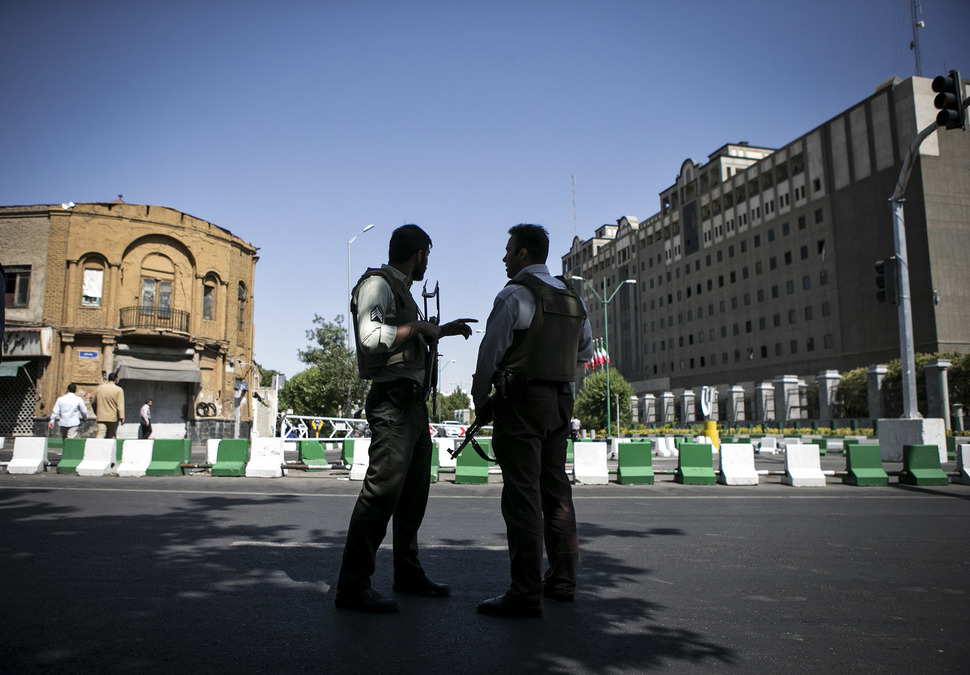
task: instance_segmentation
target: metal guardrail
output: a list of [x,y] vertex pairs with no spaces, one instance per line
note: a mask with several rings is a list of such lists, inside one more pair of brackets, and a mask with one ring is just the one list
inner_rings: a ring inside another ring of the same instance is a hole
[[153,306],[135,306],[120,309],[120,328],[134,328],[165,329],[185,333],[189,333],[189,313],[185,311]]
[[[366,419],[291,415],[281,415],[280,427],[280,434],[284,441],[292,442],[302,440],[328,440],[335,441],[349,438],[370,437],[369,425]],[[429,423],[429,429],[434,436],[438,436],[440,428],[446,426],[442,424]],[[462,436],[466,427],[462,426],[461,430]],[[492,430],[490,426],[482,429]]]

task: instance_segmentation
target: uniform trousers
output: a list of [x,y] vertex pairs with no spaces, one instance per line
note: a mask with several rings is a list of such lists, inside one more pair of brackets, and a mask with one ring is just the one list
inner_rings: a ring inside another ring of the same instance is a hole
[[355,591],[369,588],[376,564],[376,554],[386,534],[389,521],[393,518],[392,535],[395,580],[401,582],[424,578],[424,572],[418,558],[417,534],[424,516],[429,495],[433,444],[430,436],[427,410],[423,398],[401,405],[392,402],[387,387],[375,382],[368,395],[365,410],[371,433],[369,464],[360,493],[351,517],[338,582],[338,591]]
[[[503,473],[502,513],[506,523],[510,560],[511,583],[508,594],[520,597],[531,603],[541,603],[544,585],[566,594],[574,594],[578,567],[578,536],[570,482],[565,471],[567,439],[574,400],[568,384],[531,382],[523,395],[496,401],[492,448]],[[543,542],[545,547],[549,565],[544,578],[542,574]]]

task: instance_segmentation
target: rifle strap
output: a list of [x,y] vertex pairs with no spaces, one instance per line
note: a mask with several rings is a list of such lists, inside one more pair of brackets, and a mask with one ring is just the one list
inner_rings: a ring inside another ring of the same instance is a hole
[[470,442],[476,451],[478,455],[488,462],[497,463],[497,459],[488,456],[488,455],[479,444],[475,438],[473,437]]

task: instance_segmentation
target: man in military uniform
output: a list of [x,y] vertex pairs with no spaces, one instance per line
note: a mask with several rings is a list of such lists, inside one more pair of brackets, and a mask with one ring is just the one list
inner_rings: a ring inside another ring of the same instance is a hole
[[[568,603],[574,599],[578,562],[578,540],[570,482],[565,471],[566,450],[573,407],[573,384],[578,367],[593,356],[591,332],[583,302],[562,278],[553,278],[545,264],[549,245],[548,234],[542,226],[523,224],[510,228],[504,261],[510,282],[496,297],[480,348],[471,392],[478,412],[484,409],[493,384],[499,392],[493,404],[494,424],[492,447],[503,474],[502,511],[506,523],[510,560],[511,584],[505,594],[480,602],[478,612],[498,616],[541,617],[544,597]],[[543,542],[550,566],[542,577]]]
[[364,408],[371,431],[368,469],[349,524],[335,600],[336,607],[369,612],[392,612],[398,609],[397,602],[371,589],[370,579],[375,569],[376,554],[393,514],[394,591],[401,593],[438,597],[448,597],[451,588],[428,579],[418,559],[417,533],[423,519],[429,494],[433,444],[430,435],[427,409],[429,345],[443,337],[457,335],[469,338],[473,319],[460,319],[441,325],[424,320],[410,292],[411,282],[423,280],[432,243],[430,237],[419,227],[410,223],[395,230],[390,238],[388,264],[366,271],[353,290],[351,305],[356,336],[358,367],[362,377],[373,380]]

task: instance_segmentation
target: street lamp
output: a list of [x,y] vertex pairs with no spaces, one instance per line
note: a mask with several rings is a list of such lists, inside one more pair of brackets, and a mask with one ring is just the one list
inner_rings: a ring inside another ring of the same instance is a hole
[[[583,282],[600,302],[603,306],[604,320],[604,341],[608,353],[609,348],[608,335],[608,317],[607,306],[614,298],[624,284],[635,284],[637,280],[631,279],[625,280],[618,285],[610,296],[604,300],[606,293],[606,275],[602,278],[603,290],[603,296],[600,295],[587,279],[575,275],[570,278]],[[611,432],[610,428],[611,424],[610,415],[610,381],[609,374],[610,364],[608,359],[605,364],[606,374],[606,411],[607,419],[606,428],[607,438]],[[617,417],[617,431],[619,437],[619,406],[618,404]]]
[[[354,352],[351,341],[351,324],[352,320],[351,307],[352,284],[351,251],[351,244],[361,235],[376,227],[373,223],[368,225],[348,240],[347,246],[348,270],[348,311],[346,319],[347,325],[347,347],[349,352]],[[349,418],[351,412],[351,386],[350,379],[348,376],[348,388],[347,409],[346,413]]]

